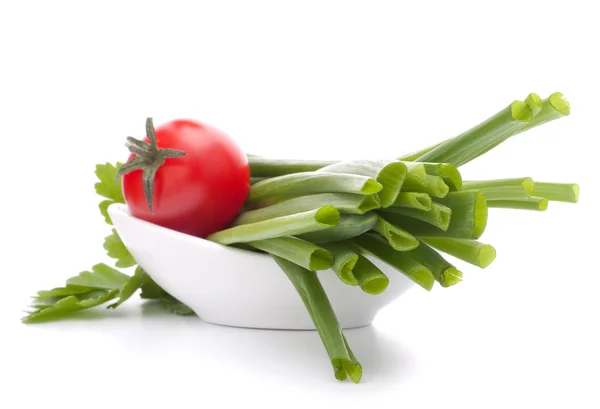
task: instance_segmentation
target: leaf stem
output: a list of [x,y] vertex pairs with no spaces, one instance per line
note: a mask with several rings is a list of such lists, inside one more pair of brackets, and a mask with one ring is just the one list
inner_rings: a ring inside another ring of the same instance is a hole
[[292,263],[312,271],[323,270],[331,268],[334,262],[332,254],[325,249],[307,241],[294,237],[282,237],[278,238],[262,240],[248,243],[252,247],[268,253],[274,256],[285,259]]
[[337,209],[340,213],[347,214],[363,214],[369,211],[380,207],[379,202],[373,194],[368,196],[346,193],[323,193],[288,199],[268,206],[242,212],[232,223],[232,226],[247,224],[274,218],[317,209],[326,206],[331,206]]
[[429,224],[443,231],[448,229],[452,219],[452,209],[446,206],[433,201],[430,210],[424,210],[412,208],[398,207],[391,207],[387,209],[382,209],[379,214],[382,214],[386,220],[398,226],[403,227],[406,223],[411,224],[411,222],[405,219],[415,219]]
[[278,217],[257,222],[241,225],[218,231],[209,236],[205,239],[226,245],[236,243],[241,243],[294,235],[328,229],[338,225],[340,221],[340,214],[338,210],[330,206],[324,206],[318,209],[285,216]]
[[478,267],[483,268],[487,267],[496,258],[496,251],[493,246],[475,240],[457,239],[439,237],[437,238],[426,238],[422,239],[424,242],[437,249],[448,254]]
[[524,210],[543,211],[547,210],[548,204],[548,199],[541,197],[533,196],[525,199],[515,200],[491,200],[486,203],[489,208],[504,208]]
[[456,166],[449,163],[424,163],[425,168],[428,175],[438,176],[442,177],[443,180],[450,190],[455,191],[461,190],[462,186],[462,177]]
[[407,255],[407,252],[399,252],[394,249],[380,236],[369,233],[354,238],[350,241],[362,251],[368,253],[394,268],[425,289],[429,291],[433,286],[435,280],[432,272],[420,263]]
[[498,200],[525,199],[533,195],[534,183],[532,179],[528,177],[523,178],[502,179],[492,180],[463,181],[463,190],[473,190],[481,192],[485,196],[486,200]]
[[407,181],[402,187],[402,191],[406,192],[410,192],[425,193],[432,197],[442,198],[446,196],[450,190],[448,185],[444,181],[442,177],[433,175],[426,175],[427,183],[424,185],[420,184],[412,183],[412,181]]
[[394,203],[400,191],[407,173],[407,166],[403,162],[397,161],[378,161],[365,160],[361,161],[345,161],[336,163],[319,169],[319,172],[324,172],[361,175],[375,179],[383,188],[376,194],[383,208],[388,207]]
[[338,276],[342,282],[348,285],[355,286],[360,284],[355,276],[353,271],[357,263],[359,256],[351,247],[344,243],[340,242],[330,243],[322,244],[321,246],[332,254],[334,261],[331,268]]
[[347,214],[341,215],[340,221],[338,225],[329,229],[307,233],[297,236],[303,239],[316,243],[326,243],[346,240],[362,234],[372,229],[376,224],[378,216],[373,212],[369,212],[362,215]]
[[351,193],[365,195],[369,195],[377,193],[381,191],[383,187],[375,179],[368,177],[359,175],[322,172],[305,172],[275,177],[261,181],[251,186],[248,198],[248,202],[256,202],[268,199],[303,196],[320,193]]
[[572,203],[577,203],[580,190],[579,184],[567,183],[557,183],[535,182],[533,186],[533,196],[542,197],[552,201],[558,201]]
[[383,292],[389,286],[389,278],[374,264],[367,258],[361,254],[358,254],[358,260],[353,271],[360,287],[365,293],[372,295],[377,295]]
[[362,375],[362,368],[348,345],[337,318],[317,275],[282,258],[275,256],[273,257],[292,283],[300,296],[316,328],[331,361],[336,379],[343,380],[349,377],[353,382],[358,383]]
[[457,136],[444,142],[430,151],[415,159],[419,162],[450,163],[458,167],[465,164],[487,152],[521,130],[542,110],[543,102],[539,96],[532,93],[523,101],[515,101],[511,104],[490,118]]
[[324,167],[339,162],[337,161],[301,160],[287,159],[270,159],[253,156],[249,156],[248,161],[252,177],[260,177],[269,178],[303,172],[310,172],[315,171]]
[[405,230],[391,223],[385,219],[385,215],[380,214],[374,227],[373,228],[374,231],[382,235],[395,250],[400,251],[406,251],[411,250],[419,246],[419,241],[413,236]]
[[446,260],[436,251],[423,242],[422,241],[418,247],[406,253],[431,271],[436,279],[442,287],[449,287],[459,283],[462,279],[462,272],[457,269],[450,263]]
[[431,197],[427,193],[407,192],[401,192],[393,206],[396,206],[410,208],[428,211],[431,209],[432,203]]

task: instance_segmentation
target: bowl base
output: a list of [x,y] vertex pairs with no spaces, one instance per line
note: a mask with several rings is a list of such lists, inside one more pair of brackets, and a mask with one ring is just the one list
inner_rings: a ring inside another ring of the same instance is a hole
[[[259,330],[287,331],[316,331],[316,328],[314,326],[308,327],[302,327],[290,325],[291,326],[280,326],[258,325],[244,325],[210,321],[203,319],[201,320],[209,324],[224,327],[244,329]],[[358,323],[351,325],[342,325],[342,330],[347,330],[363,328],[372,325],[372,322],[368,322],[366,323]]]

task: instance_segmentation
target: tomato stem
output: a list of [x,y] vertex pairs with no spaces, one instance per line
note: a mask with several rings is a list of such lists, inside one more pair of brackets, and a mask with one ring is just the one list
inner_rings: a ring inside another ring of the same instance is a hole
[[186,155],[184,151],[167,148],[159,149],[157,143],[155,130],[152,118],[148,117],[146,120],[146,132],[149,142],[144,141],[128,136],[125,145],[129,151],[135,155],[126,163],[121,166],[116,175],[117,179],[122,176],[135,170],[142,170],[142,180],[145,198],[151,213],[152,211],[152,202],[154,190],[154,185],[156,172],[165,162],[167,158],[175,158]]

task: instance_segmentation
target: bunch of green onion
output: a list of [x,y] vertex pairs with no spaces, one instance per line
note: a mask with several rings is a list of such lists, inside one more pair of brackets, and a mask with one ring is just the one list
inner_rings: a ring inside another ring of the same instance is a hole
[[334,312],[315,271],[332,269],[343,283],[374,295],[384,292],[389,281],[387,276],[364,255],[374,256],[428,291],[436,283],[445,288],[461,282],[462,272],[440,254],[445,253],[484,269],[495,259],[496,251],[491,245],[478,241],[486,226],[489,208],[506,208],[545,211],[549,201],[578,202],[579,187],[575,184],[537,182],[528,177],[492,180],[463,180],[458,168],[485,153],[510,137],[537,126],[570,114],[570,105],[559,92],[544,100],[532,93],[523,101],[516,101],[490,118],[461,134],[420,151],[390,160],[368,161],[315,161],[270,159],[249,155],[252,183],[245,209],[229,227],[208,237],[218,243],[237,246],[270,254],[289,278],[301,297],[328,352],[337,379],[359,382],[363,371],[344,337]]

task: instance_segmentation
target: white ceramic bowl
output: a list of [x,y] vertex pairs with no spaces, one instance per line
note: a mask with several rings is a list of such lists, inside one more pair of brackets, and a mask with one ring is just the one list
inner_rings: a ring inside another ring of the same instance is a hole
[[[279,329],[315,329],[313,324],[299,296],[286,276],[269,256],[226,246],[161,227],[131,216],[126,206],[121,204],[112,204],[108,211],[118,233],[136,260],[161,287],[194,310],[199,317],[208,323],[240,327]],[[390,279],[389,287],[380,295],[368,295],[359,288],[343,284],[332,270],[319,271],[318,276],[330,300],[342,327],[353,328],[369,325],[380,310],[410,287],[413,283],[400,273],[374,259],[370,258]]]

